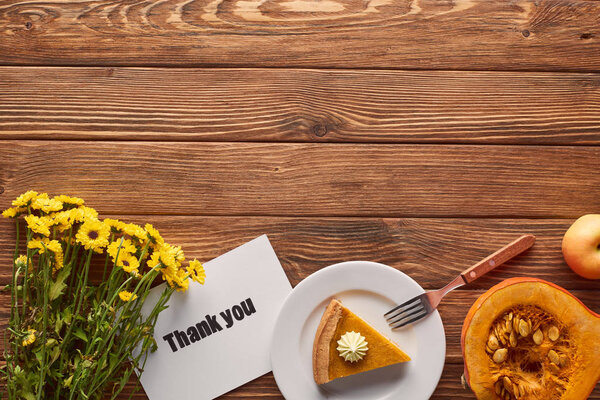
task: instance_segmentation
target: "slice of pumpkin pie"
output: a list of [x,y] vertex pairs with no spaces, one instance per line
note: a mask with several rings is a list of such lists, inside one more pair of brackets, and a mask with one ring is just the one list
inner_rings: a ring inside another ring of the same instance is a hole
[[395,344],[372,327],[365,321],[345,307],[337,299],[332,299],[325,311],[318,327],[313,347],[313,368],[314,378],[317,384],[323,384],[335,379],[371,370],[390,365],[409,361],[410,357],[406,354]]

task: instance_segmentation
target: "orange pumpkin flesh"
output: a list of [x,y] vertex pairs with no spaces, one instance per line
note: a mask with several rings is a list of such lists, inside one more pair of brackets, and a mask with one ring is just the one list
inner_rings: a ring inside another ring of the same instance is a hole
[[513,278],[504,281],[484,293],[473,305],[467,315],[462,329],[461,342],[465,366],[464,379],[479,400],[516,399],[575,400],[585,400],[600,378],[600,315],[591,311],[573,295],[556,285],[536,278]]

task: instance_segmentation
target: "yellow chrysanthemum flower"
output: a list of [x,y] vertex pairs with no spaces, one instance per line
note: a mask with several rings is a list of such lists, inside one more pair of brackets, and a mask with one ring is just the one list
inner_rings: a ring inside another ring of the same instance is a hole
[[49,236],[50,232],[49,227],[51,226],[51,222],[46,216],[40,217],[33,215],[28,215],[24,218],[29,228],[34,232],[45,236]]
[[22,345],[24,346],[28,346],[35,342],[36,338],[36,330],[32,329],[28,329],[27,333],[23,340],[22,341]]
[[181,262],[185,261],[185,256],[181,246],[172,246],[172,248],[174,252],[175,258],[178,261],[176,262],[183,263]]
[[76,209],[69,209],[71,210],[62,211],[52,214],[48,217],[57,225],[59,231],[62,232],[72,227],[72,226],[76,221],[76,217],[75,219],[77,213]]
[[167,243],[163,243],[159,250],[160,254],[161,260],[165,265],[173,265],[178,268],[181,264],[181,261],[184,261],[185,259],[183,252],[180,247],[176,246],[172,246]]
[[64,264],[64,256],[62,252],[58,253],[55,253],[55,264],[53,267],[53,271],[55,272],[63,268]]
[[13,207],[7,209],[2,212],[3,217],[8,218],[14,218],[27,211],[27,207]]
[[122,233],[122,225],[124,225],[125,224],[117,219],[115,219],[107,218],[102,221],[110,226],[112,231],[115,233]]
[[50,240],[47,238],[42,238],[40,239],[32,239],[27,243],[27,247],[31,249],[39,249],[39,253],[42,254],[47,250],[54,254],[55,261],[54,270],[60,270],[63,266],[63,250],[61,245],[58,240]]
[[144,227],[147,233],[149,240],[151,241],[155,248],[159,248],[164,245],[164,241],[159,232],[159,231],[150,224],[146,224],[145,227]]
[[65,195],[58,195],[60,196],[56,196],[53,198],[65,204],[70,205],[76,206],[80,206],[84,205],[84,200],[80,198],[76,197],[73,197]]
[[152,269],[154,269],[160,262],[160,252],[158,251],[154,251],[151,256],[149,260],[147,262],[148,267]]
[[169,286],[173,288],[179,292],[186,292],[189,287],[189,281],[187,273],[183,269],[178,269],[175,274],[167,276],[163,275],[163,278],[165,278]]
[[201,284],[205,283],[206,274],[202,264],[194,258],[189,264],[186,270],[192,280]]
[[138,259],[134,256],[127,253],[123,255],[119,254],[119,257],[116,263],[117,266],[122,268],[127,273],[137,272],[139,267]]
[[42,211],[48,214],[52,212],[60,211],[63,207],[63,203],[59,200],[46,198],[38,198],[31,203],[31,208]]
[[90,219],[83,223],[79,229],[76,235],[77,242],[83,245],[86,250],[92,249],[98,253],[102,253],[104,247],[108,246],[108,240],[110,233],[110,227],[106,224],[98,220]]
[[135,300],[138,296],[127,291],[122,291],[118,294],[121,300],[127,302],[131,300]]
[[130,223],[121,223],[120,228],[121,232],[131,237],[132,238],[136,238],[142,243],[148,240],[146,231],[140,226],[136,224]]
[[16,265],[25,266],[27,262],[27,256],[25,255],[21,255],[15,259],[15,263]]
[[156,268],[160,271],[162,275],[162,279],[167,281],[169,285],[173,287],[172,281],[174,280],[179,268],[178,264],[172,258],[169,260],[163,260],[165,254],[160,252],[159,250],[155,250],[152,254],[150,258],[147,263],[149,267],[153,269]]
[[18,207],[26,207],[30,205],[30,203],[38,198],[48,198],[48,195],[45,193],[39,194],[35,191],[27,191],[12,201],[12,205]]
[[[24,268],[27,264],[27,261],[28,259],[26,255],[21,255],[15,259],[15,265],[20,268]],[[32,272],[32,263],[31,258],[29,261],[28,272]]]
[[93,208],[85,206],[80,207],[78,208],[83,211],[83,216],[84,220],[95,219],[97,219],[98,215],[98,212]]
[[107,253],[113,258],[113,262],[119,253],[119,259],[122,255],[135,253],[137,251],[137,247],[128,239],[117,239],[109,244],[107,248]]
[[72,211],[72,215],[75,221],[80,222],[84,222],[88,220],[96,220],[98,216],[98,214],[96,210],[90,207],[84,206],[78,208],[70,210]]

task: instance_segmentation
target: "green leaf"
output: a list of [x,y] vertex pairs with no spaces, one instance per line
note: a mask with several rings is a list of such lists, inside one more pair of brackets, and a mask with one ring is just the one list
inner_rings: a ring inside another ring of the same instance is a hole
[[73,375],[70,375],[69,378],[65,379],[63,383],[63,387],[67,388],[71,387],[71,384],[73,379]]
[[20,392],[21,396],[26,400],[36,400],[36,398],[34,394],[30,392]]
[[50,365],[51,364],[53,363],[59,358],[60,354],[60,350],[59,346],[54,346],[50,353],[51,357]]
[[64,282],[69,275],[70,271],[70,267],[65,267],[60,270],[57,276],[55,281],[51,283],[49,291],[49,300],[51,301],[57,298],[62,294],[64,289],[66,288],[66,284]]
[[88,339],[85,333],[81,328],[78,327],[73,330],[73,335],[87,343],[88,341]]
[[70,324],[72,319],[72,311],[71,307],[67,307],[64,311],[63,317],[63,321],[67,324]]
[[40,365],[42,365],[43,358],[42,355],[42,350],[40,349],[36,351],[35,350],[34,354]]
[[60,317],[60,314],[57,314],[57,317],[55,323],[55,331],[57,335],[59,335],[63,325],[63,321]]

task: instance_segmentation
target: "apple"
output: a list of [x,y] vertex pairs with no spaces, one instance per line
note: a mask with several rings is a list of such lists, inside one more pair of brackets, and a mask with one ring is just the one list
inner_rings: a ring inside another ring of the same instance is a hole
[[564,235],[562,243],[562,250],[565,261],[574,272],[583,277],[589,279],[600,279],[600,214],[589,214],[581,217],[574,222]]

